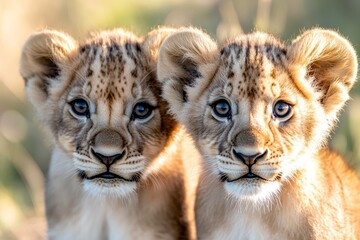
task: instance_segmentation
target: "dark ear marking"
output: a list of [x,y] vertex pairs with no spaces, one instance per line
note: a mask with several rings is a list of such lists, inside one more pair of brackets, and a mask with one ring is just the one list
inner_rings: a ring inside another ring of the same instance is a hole
[[183,84],[188,86],[193,87],[196,79],[202,77],[201,73],[198,71],[198,67],[196,63],[190,59],[183,59],[180,57],[175,55],[171,55],[172,59],[173,62],[177,63],[181,63],[181,66],[184,71],[183,70],[183,75],[185,75],[179,78],[179,79]]
[[86,74],[86,77],[91,77],[93,74],[93,70],[89,67]]
[[194,87],[195,86],[196,78],[202,77],[200,73],[195,66],[184,66],[184,70],[188,73],[187,76],[181,77],[179,79],[183,84],[190,87]]
[[136,68],[132,70],[131,73],[132,77],[137,78],[138,75],[137,70]]
[[186,84],[192,87],[194,86],[195,79],[198,78],[202,77],[201,73],[198,70],[198,69],[197,65],[193,62],[189,60],[184,62],[183,68],[188,74],[191,79],[192,80],[187,83]]
[[187,87],[194,87],[196,82],[196,79],[202,77],[201,73],[198,71],[198,67],[197,64],[190,59],[180,59],[176,56],[172,56],[174,61],[177,62],[182,62],[181,66],[184,71],[183,70],[184,75],[178,78],[179,82],[181,82],[182,88],[181,90],[183,102],[186,103],[188,100],[188,94],[185,89]]
[[185,91],[183,87],[182,92],[182,98],[184,103],[188,102],[188,95],[186,91]]
[[188,100],[188,96],[186,91],[185,90],[185,86],[194,87],[196,82],[195,80],[198,78],[202,77],[201,73],[198,71],[196,66],[195,65],[191,66],[192,65],[186,65],[183,69],[189,73],[189,77],[184,78],[180,78],[180,80],[183,84],[183,90],[182,88],[183,94],[183,98],[184,102],[187,102]]
[[61,71],[59,67],[51,58],[45,57],[39,57],[38,62],[39,64],[43,65],[46,70],[46,71],[44,74],[45,77],[51,78],[55,78],[59,76]]

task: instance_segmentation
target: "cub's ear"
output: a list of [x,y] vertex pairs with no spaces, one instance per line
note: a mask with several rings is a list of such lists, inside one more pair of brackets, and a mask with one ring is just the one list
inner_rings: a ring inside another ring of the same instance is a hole
[[59,78],[61,72],[61,68],[69,56],[77,47],[77,43],[69,36],[63,33],[49,30],[47,30],[33,34],[26,42],[23,48],[20,63],[20,73],[26,83],[26,90],[29,100],[37,107],[41,106],[47,100],[51,86],[56,82],[55,80]]
[[357,71],[357,59],[355,51],[351,44],[343,37],[336,32],[330,30],[318,29],[314,29],[305,32],[294,40],[291,45],[288,52],[289,53],[290,65],[297,66],[305,70],[304,76],[313,80],[313,85],[321,95],[320,99],[326,113],[330,122],[335,121],[338,113],[349,97],[348,93],[355,82]]
[[144,40],[143,45],[144,50],[148,59],[148,61],[152,69],[152,70],[156,71],[157,65],[157,61],[158,57],[159,49],[161,45],[168,36],[176,32],[175,28],[164,27],[160,27],[155,29],[148,33]]
[[195,101],[196,90],[206,87],[213,73],[218,57],[218,51],[217,44],[206,34],[200,30],[192,28],[181,28],[166,39],[160,47],[157,69],[158,79],[163,84],[163,97],[169,102],[170,110],[177,119],[181,121],[181,117],[186,118],[184,111],[188,102]]

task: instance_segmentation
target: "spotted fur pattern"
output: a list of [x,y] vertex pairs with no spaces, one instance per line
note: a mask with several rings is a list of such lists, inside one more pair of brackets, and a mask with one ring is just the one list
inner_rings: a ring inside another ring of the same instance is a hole
[[158,66],[158,79],[163,85],[163,95],[170,105],[170,110],[178,121],[184,124],[194,139],[203,157],[203,171],[199,185],[196,206],[196,220],[199,239],[359,239],[360,213],[360,181],[342,159],[325,147],[328,136],[336,122],[338,113],[348,98],[348,93],[355,81],[357,70],[357,59],[352,45],[337,33],[329,30],[315,29],[305,32],[287,46],[271,35],[258,32],[239,36],[219,46],[207,35],[197,29],[185,28],[169,36],[160,48]]

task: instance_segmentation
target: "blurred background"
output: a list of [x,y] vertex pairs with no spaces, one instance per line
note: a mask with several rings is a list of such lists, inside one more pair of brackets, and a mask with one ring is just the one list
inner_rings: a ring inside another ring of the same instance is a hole
[[[316,26],[337,30],[351,41],[360,54],[360,0],[354,0],[156,0],[105,0],[101,1],[89,0],[59,0],[55,1],[39,0],[0,0],[0,239],[46,239],[46,226],[44,218],[44,208],[43,191],[51,145],[51,140],[38,122],[25,98],[24,83],[19,74],[18,68],[19,58],[22,46],[26,39],[32,32],[46,28],[63,30],[79,40],[85,39],[91,31],[121,27],[126,28],[140,35],[145,34],[157,25],[169,25],[173,26],[192,25],[202,28],[219,41],[243,32],[247,33],[257,29],[275,34],[287,42],[299,34],[302,30]],[[360,83],[351,91],[352,99],[345,109],[330,143],[332,147],[346,157],[351,165],[360,173]]]

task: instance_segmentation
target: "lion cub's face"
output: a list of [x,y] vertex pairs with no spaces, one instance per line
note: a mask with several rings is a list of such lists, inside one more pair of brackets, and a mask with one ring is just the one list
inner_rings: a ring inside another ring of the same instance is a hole
[[65,172],[62,174],[78,174],[83,184],[85,190],[96,195],[126,196],[136,190],[139,181],[153,158],[157,155],[167,139],[169,127],[164,127],[165,115],[164,104],[159,97],[159,89],[149,65],[148,58],[142,46],[143,42],[130,33],[119,30],[111,32],[103,32],[91,39],[86,43],[79,46],[68,36],[61,33],[49,31],[32,36],[24,47],[21,72],[27,82],[27,92],[31,101],[50,128],[56,142],[72,159],[74,167],[72,173]]
[[192,125],[203,126],[204,131],[197,132],[198,144],[211,170],[224,184],[227,191],[232,194],[248,197],[276,192],[280,187],[282,179],[292,173],[300,154],[307,153],[302,151],[308,148],[306,141],[313,133],[314,112],[319,106],[306,100],[301,91],[292,80],[285,65],[286,57],[286,49],[282,46],[271,42],[257,42],[258,39],[250,39],[257,37],[265,41],[264,36],[259,35],[241,39],[234,44],[224,47],[221,53],[218,70],[209,86],[202,94],[201,100],[195,104],[197,110],[190,119],[201,119],[201,122],[191,122]]
[[[336,113],[348,97],[347,93],[353,83],[356,70],[356,59],[353,49],[346,41],[333,32],[322,30],[314,30],[306,33],[289,47],[285,47],[282,43],[267,34],[259,33],[240,36],[219,50],[209,37],[197,30],[191,29],[170,36],[161,47],[158,68],[159,78],[164,87],[164,96],[170,104],[172,112],[188,129],[193,136],[204,158],[205,171],[224,184],[225,189],[232,195],[245,199],[259,200],[268,198],[280,190],[283,182],[288,181],[306,167],[308,159],[321,145],[326,138],[336,118]],[[345,52],[341,60],[332,54],[338,51],[340,47]],[[340,61],[348,61],[346,66],[339,66]],[[318,45],[311,45],[313,40]],[[326,49],[327,46],[335,49]],[[323,49],[310,49],[318,47]],[[323,43],[316,42],[320,39]]]

